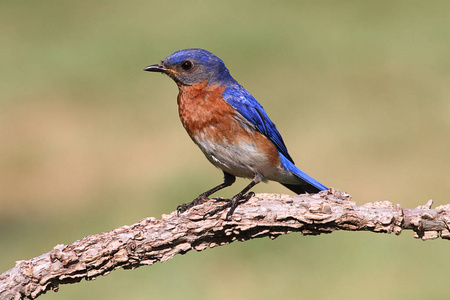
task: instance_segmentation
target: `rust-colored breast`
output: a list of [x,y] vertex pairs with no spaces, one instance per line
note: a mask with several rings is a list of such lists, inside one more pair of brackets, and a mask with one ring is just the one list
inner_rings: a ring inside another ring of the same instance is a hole
[[237,123],[233,119],[235,112],[233,108],[223,100],[222,94],[225,87],[211,86],[207,86],[207,82],[203,82],[203,83],[191,86],[179,86],[180,91],[178,97],[179,116],[183,125],[191,137],[204,131],[217,126],[221,127],[224,131],[232,128],[226,128],[233,125],[229,123]]
[[[252,173],[265,173],[260,169],[265,169],[269,167],[280,166],[279,154],[274,144],[262,134],[253,128],[244,117],[237,113],[234,108],[225,101],[222,96],[225,87],[215,85],[207,86],[207,81],[203,83],[191,86],[179,86],[180,91],[178,97],[179,115],[182,123],[188,133],[193,140],[202,150],[207,155],[214,155],[225,164],[230,165],[236,161],[237,164],[239,160],[235,155],[245,158],[245,162],[239,162],[240,165],[247,163],[251,165]],[[232,170],[226,170],[232,174]]]

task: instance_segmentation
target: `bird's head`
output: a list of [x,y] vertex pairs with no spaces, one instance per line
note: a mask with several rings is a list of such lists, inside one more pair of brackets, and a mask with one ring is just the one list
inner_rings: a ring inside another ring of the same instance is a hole
[[150,65],[143,70],[145,71],[158,72],[166,74],[172,78],[177,84],[189,86],[201,83],[207,81],[208,85],[213,84],[225,84],[225,83],[233,80],[223,61],[213,54],[203,49],[185,49],[174,52],[159,64]]

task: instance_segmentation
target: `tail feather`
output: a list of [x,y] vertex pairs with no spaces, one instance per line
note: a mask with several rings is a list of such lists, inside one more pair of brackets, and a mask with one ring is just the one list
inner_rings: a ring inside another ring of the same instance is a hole
[[290,161],[281,154],[280,155],[281,161],[283,166],[301,180],[296,184],[291,184],[280,183],[292,191],[298,194],[309,193],[316,193],[323,190],[328,190],[328,188],[301,170],[297,167]]
[[285,184],[281,184],[292,191],[297,194],[312,193],[317,193],[322,190],[305,182],[305,184],[303,185]]

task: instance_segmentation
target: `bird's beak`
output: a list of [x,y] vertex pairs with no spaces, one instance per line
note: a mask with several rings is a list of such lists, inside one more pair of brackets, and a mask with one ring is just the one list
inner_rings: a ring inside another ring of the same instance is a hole
[[145,69],[144,67],[144,71],[154,72],[158,72],[168,74],[174,73],[172,74],[178,74],[178,72],[174,70],[164,67],[165,66],[161,63],[162,64],[156,64],[148,66]]

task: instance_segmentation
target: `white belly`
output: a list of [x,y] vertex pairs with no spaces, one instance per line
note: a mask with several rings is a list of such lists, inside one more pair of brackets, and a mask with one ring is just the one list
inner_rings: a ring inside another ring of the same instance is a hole
[[254,143],[246,141],[247,142],[221,143],[213,142],[193,136],[195,142],[200,148],[210,162],[217,167],[228,173],[238,177],[252,178],[257,174],[261,174],[264,181],[270,180],[285,183],[290,183],[294,184],[298,182],[298,178],[289,171],[285,170],[279,163],[275,166],[271,163],[266,155],[260,151]]

